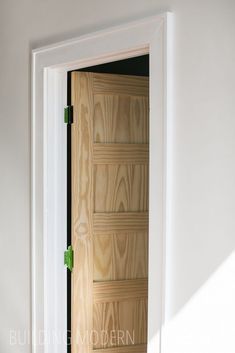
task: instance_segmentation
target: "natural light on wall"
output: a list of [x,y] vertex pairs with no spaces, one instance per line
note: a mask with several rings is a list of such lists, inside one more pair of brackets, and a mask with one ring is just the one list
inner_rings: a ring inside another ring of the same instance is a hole
[[162,335],[162,353],[234,353],[235,351],[235,294],[235,252],[233,252],[221,265],[217,270],[207,281],[194,295],[186,305],[170,320],[165,325]]

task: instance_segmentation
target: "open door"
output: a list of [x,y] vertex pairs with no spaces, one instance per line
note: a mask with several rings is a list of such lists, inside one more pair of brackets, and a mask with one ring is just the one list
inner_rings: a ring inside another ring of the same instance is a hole
[[74,266],[72,274],[72,353],[112,352],[123,353],[146,353],[147,331],[148,262],[148,170],[149,166],[148,155],[149,115],[149,83],[147,77],[79,72],[72,72],[72,102],[74,113],[72,128],[72,244],[74,251]]

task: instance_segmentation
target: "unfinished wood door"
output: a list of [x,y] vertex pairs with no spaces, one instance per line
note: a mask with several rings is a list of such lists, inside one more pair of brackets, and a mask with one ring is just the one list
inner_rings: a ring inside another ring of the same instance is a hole
[[149,127],[148,78],[144,77],[76,72],[72,72],[72,102],[74,109],[74,120],[72,126],[72,243],[74,251],[74,268],[72,274],[72,353],[92,353],[92,351],[106,353],[142,353],[146,352],[147,331],[148,223],[148,137]]

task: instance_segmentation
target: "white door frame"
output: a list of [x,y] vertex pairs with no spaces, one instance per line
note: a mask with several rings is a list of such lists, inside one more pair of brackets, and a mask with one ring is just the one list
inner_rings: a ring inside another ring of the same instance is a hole
[[32,198],[32,342],[32,353],[66,353],[66,342],[65,338],[67,310],[66,305],[66,271],[63,264],[63,253],[66,248],[66,126],[63,121],[63,110],[66,105],[67,89],[67,72],[71,70],[137,56],[149,53],[150,57],[150,194],[149,217],[149,286],[148,317],[148,353],[161,353],[161,330],[164,314],[165,252],[166,235],[169,224],[169,161],[170,141],[169,137],[171,113],[171,84],[172,72],[171,68],[172,14],[164,13],[155,16],[97,32],[35,50],[32,53]]

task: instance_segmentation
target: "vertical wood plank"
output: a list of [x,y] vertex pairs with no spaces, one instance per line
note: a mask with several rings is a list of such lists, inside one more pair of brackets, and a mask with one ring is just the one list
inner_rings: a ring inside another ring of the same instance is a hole
[[92,229],[93,195],[92,155],[93,141],[93,124],[92,120],[93,114],[93,99],[92,78],[92,74],[72,72],[72,103],[74,107],[74,122],[72,125],[72,243],[74,251],[74,268],[72,274],[72,353],[89,353],[92,349],[90,337],[93,326],[93,315],[92,311],[93,295],[92,290],[93,286],[93,252]]

